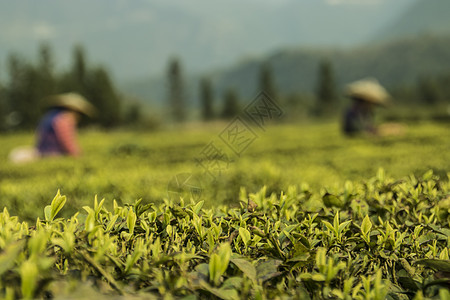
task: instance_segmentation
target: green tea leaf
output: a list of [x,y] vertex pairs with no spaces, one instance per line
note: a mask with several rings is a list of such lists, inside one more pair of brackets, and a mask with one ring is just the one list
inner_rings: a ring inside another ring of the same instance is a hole
[[51,205],[47,205],[46,207],[45,205],[44,212],[45,220],[47,221],[51,221]]
[[243,282],[243,278],[241,277],[230,277],[224,282],[221,288],[222,290],[239,289],[240,289]]
[[239,230],[239,235],[246,246],[248,246],[248,244],[251,238],[251,234],[250,233],[246,228],[242,227],[240,227]]
[[226,270],[228,266],[230,260],[231,254],[231,247],[229,243],[224,243],[220,245],[218,251],[219,258],[221,259],[222,264],[222,268],[221,270],[223,274]]
[[240,299],[238,294],[236,290],[231,288],[220,288],[220,289],[212,287],[207,283],[203,281],[200,282],[200,287],[204,290],[210,293],[216,297],[220,299],[229,300],[238,300]]
[[24,262],[20,267],[21,287],[22,295],[24,299],[30,299],[34,298],[34,293],[38,282],[39,270],[37,264],[32,261],[28,260]]
[[338,231],[339,233],[343,232],[343,231],[347,226],[351,224],[351,221],[346,221],[342,223],[341,223],[338,228]]
[[281,260],[273,259],[269,259],[269,260],[261,262],[256,266],[257,274],[257,278],[262,281],[265,281],[278,276],[282,273],[278,271],[278,267],[280,266],[282,262]]
[[344,205],[345,204],[343,200],[340,199],[335,195],[328,193],[326,193],[322,198],[322,200],[325,206],[328,207],[335,207],[342,208]]
[[372,223],[368,215],[366,215],[362,222],[361,226],[361,230],[364,235],[368,237],[369,235],[369,233],[372,227]]
[[334,232],[336,236],[337,232],[335,230],[334,226],[330,223],[328,221],[322,220],[322,222],[333,234]]
[[107,232],[111,231],[117,220],[119,216],[120,215],[113,215],[109,222],[108,223],[108,224],[105,230]]
[[127,224],[129,231],[130,234],[133,234],[137,218],[136,214],[130,209],[128,213],[127,220]]
[[229,243],[224,243],[219,246],[217,253],[212,254],[210,258],[209,267],[210,280],[217,286],[221,277],[225,272],[227,270],[231,255],[231,248]]
[[437,271],[448,272],[450,273],[450,260],[432,259],[422,259],[415,261],[415,264],[419,264],[424,265]]
[[313,274],[312,273],[311,279],[318,282],[322,282],[326,280],[326,278],[323,274],[317,273]]
[[235,265],[249,278],[253,281],[256,282],[256,276],[257,274],[255,266],[250,262],[244,259],[239,258],[230,259],[232,260],[230,261]]
[[193,211],[198,215],[200,212],[203,206],[205,201],[203,200],[201,201],[200,201],[193,207]]
[[54,198],[51,204],[50,219],[47,221],[52,221],[58,213],[64,206],[66,202],[66,196],[62,196],[60,195],[60,191],[58,190],[57,194]]
[[85,231],[89,233],[90,232],[95,229],[95,218],[94,213],[95,212],[91,211],[86,218],[85,223]]
[[14,266],[16,258],[23,250],[25,244],[25,240],[21,240],[10,244],[5,248],[1,250],[3,251],[0,254],[0,276],[8,270],[12,268]]

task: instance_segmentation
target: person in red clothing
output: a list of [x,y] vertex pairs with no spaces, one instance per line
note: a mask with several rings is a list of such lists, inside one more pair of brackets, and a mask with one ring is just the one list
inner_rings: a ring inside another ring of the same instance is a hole
[[36,148],[40,156],[53,156],[62,155],[77,156],[81,154],[81,151],[77,141],[76,134],[77,125],[80,119],[82,114],[92,117],[95,113],[95,108],[81,95],[74,93],[66,93],[49,97],[50,104],[50,108],[41,120],[37,130],[37,143]]
[[82,96],[76,93],[66,93],[48,97],[48,110],[39,123],[36,134],[37,138],[35,147],[24,146],[13,149],[9,155],[9,160],[14,163],[24,163],[34,161],[40,158],[65,155],[68,156],[79,156],[81,152],[77,139],[77,125],[82,115],[86,115],[92,118],[96,113],[96,109]]

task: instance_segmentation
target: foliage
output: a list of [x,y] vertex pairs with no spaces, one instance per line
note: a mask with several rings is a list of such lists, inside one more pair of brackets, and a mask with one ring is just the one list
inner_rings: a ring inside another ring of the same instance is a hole
[[6,125],[12,127],[19,125],[27,129],[33,128],[39,121],[42,96],[41,87],[41,79],[40,74],[37,69],[30,64],[22,61],[17,55],[10,55],[8,62],[9,84],[5,89],[5,96],[6,110],[10,117],[6,119]]
[[120,124],[122,111],[120,105],[121,100],[111,79],[105,68],[101,66],[91,67],[88,63],[84,49],[81,45],[75,45],[73,52],[73,60],[71,70],[62,76],[60,82],[60,89],[63,91],[75,91],[83,95],[95,106],[99,113],[93,121],[104,127],[112,127]]
[[331,62],[327,60],[322,60],[319,64],[318,71],[316,91],[316,99],[317,97],[316,105],[317,105],[316,109],[317,113],[321,114],[328,113],[335,110],[337,97],[336,92],[335,81],[333,67]]
[[11,54],[8,61],[8,81],[5,85],[0,87],[0,130],[35,129],[47,104],[44,99],[50,95],[67,92],[77,92],[83,95],[101,112],[95,122],[104,127],[111,127],[120,124],[122,118],[121,99],[107,71],[102,66],[92,67],[88,64],[84,50],[80,44],[74,47],[72,67],[68,72],[57,74],[54,69],[52,50],[48,44],[42,44],[39,49],[37,63],[28,62],[16,54]]
[[421,101],[427,104],[432,105],[436,103],[441,101],[439,93],[438,83],[434,79],[430,78],[425,78],[423,77],[419,79],[418,84],[418,94]]
[[[336,186],[345,184],[345,180],[361,180],[376,172],[381,167],[393,177],[400,178],[412,173],[419,175],[429,168],[444,179],[450,167],[448,125],[441,123],[409,124],[404,136],[392,137],[356,138],[350,139],[340,134],[338,123],[284,125],[268,126],[265,131],[254,128],[259,137],[238,157],[230,152],[225,144],[215,139],[228,124],[216,122],[200,127],[178,128],[174,130],[164,129],[148,132],[119,131],[109,132],[82,130],[79,135],[83,155],[75,159],[68,157],[49,158],[26,164],[14,164],[8,161],[8,153],[16,147],[33,144],[33,135],[28,133],[0,135],[0,204],[8,207],[9,212],[31,223],[59,188],[70,200],[61,213],[67,219],[81,207],[90,204],[92,195],[107,199],[106,203],[110,208],[114,198],[119,204],[128,203],[140,198],[147,202],[161,203],[163,199],[168,197],[168,184],[179,173],[189,173],[200,179],[201,195],[206,207],[222,204],[235,205],[241,186],[245,186],[248,192],[255,193],[265,184],[269,193],[286,191],[291,185],[303,190],[307,185],[315,196],[324,194],[324,187],[332,194]],[[228,155],[229,162],[214,182],[195,159],[211,141]]]
[[[448,74],[445,62],[450,60],[450,55],[447,50],[450,46],[450,38],[448,34],[440,35],[421,34],[406,38],[398,39],[383,43],[374,43],[350,49],[328,49],[324,48],[302,49],[283,49],[266,58],[247,61],[225,71],[218,76],[215,85],[218,90],[223,90],[232,85],[243,99],[251,99],[259,86],[259,66],[269,60],[274,72],[273,77],[277,87],[280,97],[295,93],[315,93],[317,85],[317,68],[325,56],[332,65],[335,75],[336,93],[340,96],[346,84],[368,76],[377,78],[388,90],[404,85],[415,92],[416,83],[420,76],[438,76]],[[448,90],[448,86],[440,85],[439,87]],[[405,102],[409,103],[411,99],[405,98]]]
[[107,71],[102,67],[97,68],[92,70],[90,75],[88,78],[89,81],[87,85],[87,94],[89,98],[95,106],[99,113],[95,121],[105,127],[112,127],[121,123],[121,102],[117,91],[116,91]]
[[215,116],[214,112],[213,97],[213,93],[212,89],[211,82],[208,78],[204,77],[200,82],[200,94],[201,104],[202,118],[204,121],[208,121],[213,120]]
[[241,299],[245,298],[270,299],[277,297],[352,299],[388,299],[437,298],[448,293],[450,281],[449,239],[450,233],[450,182],[439,179],[431,170],[420,177],[411,176],[398,180],[387,177],[381,168],[375,177],[365,182],[348,182],[333,194],[343,205],[320,203],[314,210],[309,202],[316,198],[309,189],[297,190],[294,186],[279,195],[267,193],[265,186],[258,193],[249,194],[242,188],[239,207],[217,206],[211,209],[204,208],[204,201],[197,202],[180,199],[179,203],[167,201],[159,205],[139,201],[121,206],[114,201],[113,209],[106,209],[104,200],[94,199],[93,206],[87,206],[69,218],[57,217],[67,201],[58,191],[51,204],[45,207],[43,219],[38,218],[33,226],[10,215],[6,207],[0,215],[0,294],[4,298],[77,297],[86,285],[89,293],[104,295],[135,295],[147,298],[187,297],[198,299]]
[[241,109],[238,96],[235,90],[231,89],[228,89],[225,93],[223,97],[223,107],[221,115],[222,118],[227,119],[231,119],[237,116],[241,113]]
[[278,94],[275,85],[274,81],[272,68],[270,64],[267,62],[261,65],[261,67],[259,77],[259,91],[263,91],[269,95],[272,99],[276,99],[278,98]]
[[169,62],[168,71],[168,102],[172,117],[175,122],[181,122],[185,121],[186,117],[186,109],[184,89],[181,68],[180,62],[176,57]]

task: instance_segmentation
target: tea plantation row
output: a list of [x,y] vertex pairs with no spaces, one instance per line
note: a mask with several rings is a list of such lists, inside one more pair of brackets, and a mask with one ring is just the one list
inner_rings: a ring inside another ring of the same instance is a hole
[[[8,154],[14,147],[33,144],[33,135],[28,133],[0,135],[0,207],[7,206],[10,213],[30,222],[42,216],[42,210],[58,189],[69,198],[61,215],[67,219],[82,207],[91,204],[93,195],[107,199],[106,206],[110,209],[115,198],[120,205],[142,198],[144,202],[160,204],[168,197],[169,185],[180,175],[191,174],[195,180],[190,182],[201,188],[200,198],[204,200],[206,209],[218,204],[237,206],[240,187],[244,186],[249,193],[255,193],[266,185],[268,193],[286,191],[291,185],[301,189],[304,182],[309,185],[314,197],[321,198],[323,188],[333,189],[344,185],[346,180],[361,180],[373,176],[381,166],[391,176],[399,178],[412,174],[419,175],[430,169],[443,178],[450,169],[450,128],[448,123],[418,123],[408,125],[406,133],[401,137],[347,138],[339,133],[339,123],[331,122],[319,124],[286,124],[266,127],[264,131],[254,127],[257,138],[236,156],[219,136],[228,123],[220,123],[190,128],[168,129],[151,132],[118,131],[104,132],[93,130],[81,131],[79,137],[84,154],[76,159],[64,157],[45,159],[22,165],[13,164],[7,160]],[[205,150],[211,150],[213,145],[226,155],[225,159],[217,162],[219,169],[214,180],[205,173],[204,164],[215,165],[215,161],[204,160]],[[172,199],[176,200],[176,193]]]
[[387,178],[381,169],[375,177],[366,181],[350,182],[320,194],[304,185],[300,188],[293,186],[280,194],[270,193],[264,188],[255,194],[241,190],[239,207],[232,208],[225,206],[206,208],[203,201],[165,202],[161,204],[144,203],[141,199],[130,205],[119,206],[115,200],[111,209],[96,198],[92,206],[85,206],[70,218],[59,218],[68,199],[58,193],[50,204],[43,209],[45,217],[32,223],[23,222],[17,217],[11,216],[6,207],[0,215],[0,297],[5,299],[24,298],[83,298],[172,299],[400,299],[450,298],[450,184],[447,178],[441,179],[430,171],[419,177]]

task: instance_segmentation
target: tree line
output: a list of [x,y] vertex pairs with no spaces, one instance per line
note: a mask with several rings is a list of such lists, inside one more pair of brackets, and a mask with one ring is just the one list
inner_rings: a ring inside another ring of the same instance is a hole
[[[82,95],[92,103],[100,112],[94,120],[83,120],[83,124],[96,124],[106,128],[110,128],[142,121],[143,117],[141,104],[137,102],[129,104],[124,102],[124,96],[119,92],[105,67],[101,65],[93,65],[87,60],[85,50],[80,44],[73,47],[71,64],[68,70],[56,73],[52,50],[49,44],[43,43],[39,48],[36,62],[32,63],[13,52],[8,58],[6,66],[7,80],[0,83],[0,130],[34,129],[38,123],[45,109],[45,98],[50,95],[68,92],[76,92]],[[199,99],[198,103],[201,113],[200,118],[204,121],[209,121],[217,119],[230,119],[240,114],[246,101],[240,98],[236,90],[231,87],[225,90],[222,96],[222,104],[215,102],[215,93],[211,79],[205,76],[199,82]],[[186,102],[186,94],[181,63],[176,57],[169,61],[167,72],[167,104],[173,122],[183,122],[187,120],[190,108]],[[334,76],[330,62],[325,61],[319,66],[317,96],[318,100],[314,113],[318,115],[326,113],[325,107],[332,107],[336,100]],[[262,63],[258,80],[259,91],[263,91],[276,101],[280,101],[279,94],[274,79],[274,73],[269,63]]]
[[[230,119],[240,114],[243,108],[252,99],[242,99],[234,87],[227,87],[218,98],[222,101],[216,104],[216,92],[214,89],[212,80],[209,77],[205,76],[198,81],[198,102],[200,113],[200,118],[204,121],[210,121],[216,119]],[[333,112],[339,104],[340,99],[337,95],[337,90],[334,73],[332,65],[328,60],[324,59],[318,66],[316,94],[314,104],[308,110],[308,114],[316,116],[321,116],[328,115]],[[181,63],[176,57],[170,61],[167,73],[169,92],[169,102],[172,119],[177,122],[186,120],[188,110],[186,100],[186,92],[183,83],[183,79]],[[273,69],[270,63],[265,62],[261,64],[257,80],[258,81],[256,94],[263,91],[275,101],[289,109],[292,106],[297,106],[305,99],[300,94],[290,98],[283,94],[276,86]]]
[[[45,43],[40,45],[36,62],[31,63],[14,53],[9,56],[6,64],[7,80],[0,83],[0,130],[31,129],[35,128],[45,108],[45,98],[50,95],[67,92],[78,92],[91,102],[100,112],[95,120],[84,120],[84,124],[96,124],[105,128],[110,128],[123,125],[136,124],[144,120],[142,103],[125,101],[125,96],[119,92],[105,67],[101,65],[93,65],[87,61],[84,48],[80,45],[73,46],[71,66],[65,72],[56,72],[51,47]],[[318,64],[315,76],[316,86],[314,95],[302,94],[287,94],[277,88],[274,72],[270,63],[264,61],[260,66],[257,81],[258,92],[263,91],[282,106],[291,120],[303,117],[315,117],[334,116],[344,104],[337,87],[337,80],[333,65],[330,60],[323,58]],[[220,97],[222,103],[216,103],[216,95],[211,78],[206,76],[198,81],[198,108],[202,121],[208,121],[219,119],[230,119],[240,114],[244,106],[250,99],[242,99],[233,87],[226,88]],[[450,97],[450,75],[421,76],[415,84],[393,88],[392,92],[395,98],[428,105],[433,105],[447,101]],[[189,112],[193,110],[187,102],[181,62],[177,57],[169,61],[167,69],[167,105],[172,121],[179,123],[189,120]]]
[[68,92],[76,92],[82,95],[92,103],[100,113],[94,120],[83,120],[84,124],[94,123],[106,128],[110,128],[133,121],[132,118],[139,118],[133,105],[125,107],[121,95],[115,86],[106,68],[101,65],[92,65],[87,61],[85,50],[80,44],[73,47],[72,60],[68,71],[56,72],[52,50],[49,44],[44,43],[40,45],[36,63],[31,63],[15,53],[9,55],[6,65],[7,75],[5,82],[0,82],[0,130],[32,129],[36,127],[46,107],[46,98],[50,95]]
[[[256,79],[258,82],[257,87],[258,91],[264,91],[283,107],[289,120],[297,120],[303,117],[314,118],[338,117],[349,103],[350,99],[345,99],[344,92],[338,84],[338,75],[331,61],[325,57],[318,62],[314,76],[315,86],[313,94],[304,92],[289,94],[277,87],[275,78],[276,74],[269,62],[261,62],[258,75]],[[385,86],[393,98],[393,102],[398,108],[405,107],[425,107],[439,111],[444,105],[450,105],[450,72],[444,73],[423,74],[407,84],[392,86]],[[215,118],[232,117],[240,112],[240,103],[241,99],[235,89],[229,88],[223,92],[221,112],[214,112],[212,81],[205,77],[199,83],[199,96],[203,120],[210,120]]]

